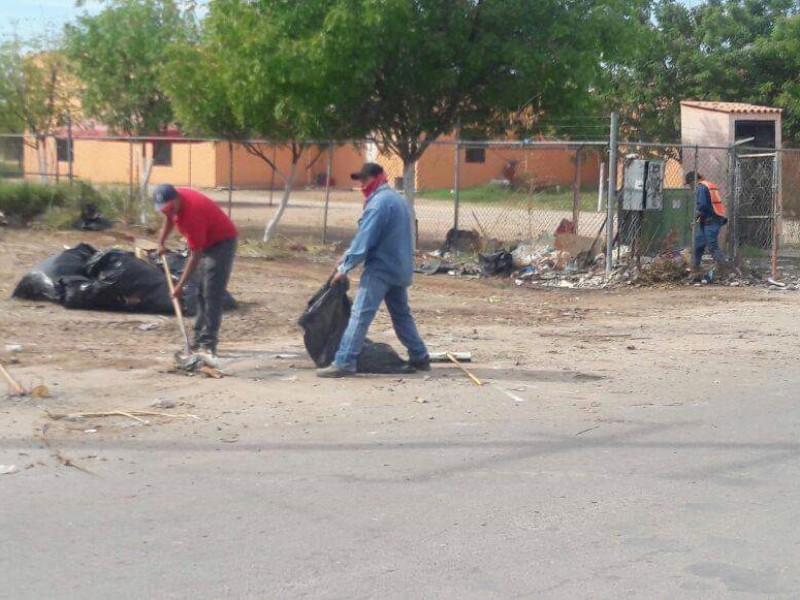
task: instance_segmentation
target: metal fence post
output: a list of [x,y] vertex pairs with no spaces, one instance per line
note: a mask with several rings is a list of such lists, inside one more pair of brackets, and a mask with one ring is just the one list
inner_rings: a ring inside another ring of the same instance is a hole
[[228,142],[229,158],[228,173],[228,217],[231,218],[232,214],[232,203],[233,181],[234,159],[233,149],[233,145],[232,140],[229,139]]
[[573,183],[573,204],[572,211],[573,223],[575,234],[578,234],[579,220],[581,205],[582,162],[582,151],[583,147],[581,144],[576,151],[575,156],[575,171]]
[[134,176],[133,141],[129,137],[129,184],[127,205],[125,209],[125,220],[132,221],[133,194],[134,184]]
[[[696,207],[693,206],[691,212],[692,217],[691,226],[691,238],[690,242],[692,262],[692,266],[699,264],[703,256],[699,257],[695,256],[696,252],[696,245],[695,241],[697,232],[697,228]],[[692,200],[696,205],[697,183],[697,176],[699,165],[699,148],[696,144],[693,165],[694,179],[692,189],[695,196]]]
[[779,149],[775,154],[775,159],[773,165],[773,220],[771,259],[771,275],[774,280],[778,277],[778,257],[780,237],[782,225],[782,186],[780,182],[782,174],[781,163],[782,165],[782,155]]
[[190,141],[188,144],[188,187],[192,188],[192,144]]
[[454,211],[453,230],[458,231],[459,227],[460,205],[460,123],[456,130],[454,156]]
[[67,147],[68,169],[68,181],[71,186],[73,183],[73,158],[74,154],[73,147],[73,136],[72,121],[70,112],[67,112],[66,116],[67,126]]
[[610,122],[609,159],[607,217],[606,232],[607,236],[606,245],[605,276],[607,280],[610,275],[613,264],[612,258],[614,235],[614,208],[616,196],[617,160],[618,112],[612,112]]
[[740,185],[737,161],[736,146],[731,146],[728,151],[727,156],[727,176],[730,192],[731,200],[730,204],[731,216],[728,227],[728,234],[729,238],[728,243],[731,259],[734,265],[738,258],[738,231],[739,193],[738,186]]
[[329,143],[328,160],[326,171],[324,206],[323,220],[322,243],[323,246],[327,244],[327,232],[328,218],[330,194],[331,180],[333,164],[334,144]]

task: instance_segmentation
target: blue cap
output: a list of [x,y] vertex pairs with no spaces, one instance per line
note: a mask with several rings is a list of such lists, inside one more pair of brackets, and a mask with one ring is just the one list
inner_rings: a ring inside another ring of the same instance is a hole
[[161,184],[156,187],[153,193],[153,198],[157,209],[161,208],[166,204],[178,197],[178,191],[172,184]]

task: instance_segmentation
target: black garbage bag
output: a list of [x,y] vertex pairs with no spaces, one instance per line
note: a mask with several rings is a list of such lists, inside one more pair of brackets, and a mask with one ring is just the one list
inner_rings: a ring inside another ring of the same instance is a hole
[[84,269],[85,263],[98,251],[90,245],[82,243],[74,247],[52,256],[36,266],[23,276],[12,294],[12,298],[32,300],[46,300],[56,302],[60,302],[60,293],[57,287],[60,278],[65,277],[85,275]]
[[[304,341],[307,351],[318,368],[324,368],[332,363],[349,320],[352,304],[347,294],[349,282],[345,279],[331,285],[327,283],[308,301],[306,309],[297,323],[304,329]],[[361,373],[386,374],[399,374],[407,372],[408,363],[402,359],[389,344],[375,343],[367,339],[358,360],[357,371]]]
[[328,367],[332,363],[350,316],[351,302],[347,294],[349,283],[345,278],[333,284],[326,283],[308,302],[305,310],[297,322],[304,329],[304,344],[310,356],[318,368]]
[[91,304],[79,308],[162,314],[173,314],[173,309],[164,273],[152,265],[137,258],[133,253],[116,249],[111,249],[96,253],[86,264],[86,275],[94,280],[93,290],[85,297],[92,300]]
[[104,231],[110,229],[112,225],[111,221],[102,216],[99,210],[92,204],[87,204],[82,208],[80,217],[73,223],[73,228],[88,231]]
[[59,301],[65,308],[74,309],[119,310],[117,306],[119,301],[112,287],[99,284],[96,280],[81,276],[68,276],[60,278],[57,287],[59,291]]
[[482,274],[486,276],[501,275],[506,275],[511,273],[514,267],[512,254],[505,251],[502,251],[487,255],[479,254],[480,265]]
[[[181,299],[181,305],[185,315],[189,316],[193,316],[197,313],[198,303],[198,290],[200,282],[199,274],[196,270],[190,277],[184,288]],[[170,250],[166,256],[170,271],[176,281],[182,275],[188,260],[188,255]],[[238,309],[238,304],[233,296],[226,290],[224,294],[223,303],[223,310],[228,311]],[[161,258],[156,252],[151,252],[147,254],[148,261],[163,272],[163,267],[160,262]]]
[[358,359],[357,368],[358,373],[387,374],[398,374],[407,372],[408,363],[402,359],[390,345],[383,343],[375,343],[367,338]]

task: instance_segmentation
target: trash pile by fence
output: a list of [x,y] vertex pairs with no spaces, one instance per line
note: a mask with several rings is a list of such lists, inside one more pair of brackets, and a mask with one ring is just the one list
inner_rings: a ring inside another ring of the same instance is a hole
[[[605,258],[604,275],[609,279],[616,261],[636,262],[635,270],[656,257],[693,249],[696,230],[694,190],[684,184],[688,172],[699,172],[719,186],[730,219],[719,240],[731,261],[766,261],[775,277],[781,244],[800,243],[800,151],[732,146],[695,146],[676,144],[615,143],[610,140],[469,140],[446,138],[434,141],[413,168],[412,178],[404,177],[405,167],[397,157],[382,155],[373,140],[307,143],[288,207],[281,222],[279,238],[310,244],[344,244],[354,235],[364,200],[347,176],[363,160],[381,161],[394,188],[413,196],[419,248],[429,251],[448,244],[469,245],[484,254],[519,246],[560,249],[541,240],[565,226],[579,241],[582,248],[568,249],[575,259],[596,240],[595,257]],[[245,238],[260,238],[263,228],[278,208],[287,164],[286,147],[266,141],[237,141],[185,138],[95,138],[75,138],[69,172],[59,156],[57,140],[43,146],[55,171],[45,176],[58,179],[66,176],[129,188],[131,207],[139,206],[143,184],[167,182],[199,188],[226,207]],[[36,177],[26,165],[34,165],[29,150],[7,151],[8,177]],[[522,274],[525,282],[550,281],[554,269],[544,264]],[[583,256],[575,267],[593,281],[596,272]],[[246,149],[253,146],[274,163],[271,167]],[[609,235],[614,257],[607,260]],[[557,267],[564,257],[549,256]],[[4,137],[6,148],[18,138]],[[413,180],[414,190],[403,189]],[[610,168],[612,154],[618,158]]]

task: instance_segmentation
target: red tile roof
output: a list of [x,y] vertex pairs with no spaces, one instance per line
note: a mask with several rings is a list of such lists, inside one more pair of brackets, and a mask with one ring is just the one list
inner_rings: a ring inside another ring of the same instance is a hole
[[681,101],[681,105],[684,106],[726,113],[774,114],[778,114],[782,113],[782,109],[774,107],[762,106],[747,103],[731,102],[701,101]]

